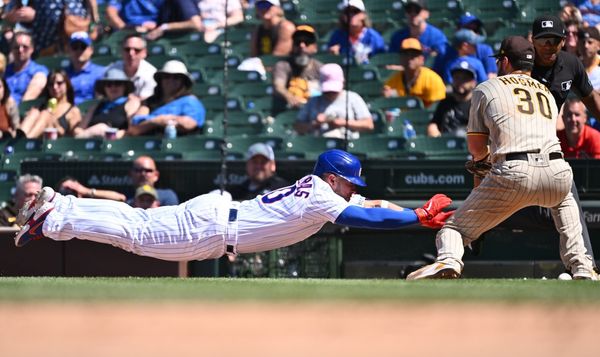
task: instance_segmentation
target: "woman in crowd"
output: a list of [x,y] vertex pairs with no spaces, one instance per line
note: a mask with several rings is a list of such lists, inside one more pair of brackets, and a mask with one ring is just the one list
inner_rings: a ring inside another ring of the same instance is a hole
[[41,136],[46,128],[52,128],[56,129],[58,136],[68,136],[73,135],[73,129],[78,125],[81,120],[81,113],[74,103],[74,90],[65,70],[53,70],[48,74],[46,86],[41,96],[48,100],[39,107],[34,107],[28,111],[20,126],[20,130],[29,138],[37,138]]
[[0,77],[0,137],[13,136],[15,135],[15,131],[18,126],[20,121],[18,107],[15,101],[11,96],[9,87],[8,87],[4,78]]
[[118,139],[124,136],[129,125],[130,120],[140,107],[141,103],[138,97],[130,94],[134,92],[134,84],[126,75],[123,71],[117,68],[111,68],[104,73],[104,77],[96,82],[95,89],[96,93],[100,95],[102,99],[96,104],[91,106],[84,117],[82,121],[74,130],[75,136],[79,138],[86,138],[94,136],[104,136],[109,127],[117,130],[114,138]]
[[205,108],[197,97],[192,94],[193,79],[183,62],[176,60],[172,60],[165,63],[162,69],[156,72],[154,76],[157,85],[152,96],[146,99],[132,120],[127,131],[127,135],[151,135],[163,132],[166,126],[171,124],[175,126],[179,134],[186,134],[202,128],[205,120]]
[[370,21],[366,13],[365,5],[362,0],[345,0],[340,14],[339,23],[339,28],[332,34],[328,45],[330,53],[345,56],[347,51],[348,37],[351,47],[349,50],[351,55],[357,64],[364,64],[368,63],[370,57],[378,53],[386,52],[386,48],[384,39],[377,31],[370,27]]

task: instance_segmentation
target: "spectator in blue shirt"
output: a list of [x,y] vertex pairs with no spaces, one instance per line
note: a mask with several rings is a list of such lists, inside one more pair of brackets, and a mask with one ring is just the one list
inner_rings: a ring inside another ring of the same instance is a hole
[[[339,28],[335,30],[330,39],[328,44],[329,50],[333,54],[346,56],[348,49],[352,57],[357,64],[363,64],[368,63],[370,57],[378,53],[386,52],[386,47],[383,38],[377,31],[370,27],[370,21],[365,11],[365,6],[362,0],[344,0],[339,20]],[[347,46],[350,42],[350,48]]]
[[392,36],[389,47],[389,52],[400,52],[401,43],[405,39],[410,37],[418,39],[422,45],[424,54],[427,57],[434,54],[443,55],[446,49],[446,45],[449,41],[441,30],[427,22],[430,14],[424,0],[407,0],[404,5],[404,9],[408,26],[395,32]]
[[[496,60],[493,56],[494,52],[491,46],[483,42],[476,45],[476,53],[473,55],[481,61],[487,74],[488,78],[493,78],[497,76],[498,69],[496,64]],[[460,17],[458,23],[458,30],[463,28],[471,30],[477,34],[485,37],[482,21],[475,16],[467,12]]]
[[450,69],[458,63],[465,60],[469,65],[475,69],[477,75],[476,78],[478,83],[485,81],[488,77],[483,65],[481,61],[475,57],[476,50],[476,46],[482,42],[484,38],[470,30],[466,29],[461,29],[456,32],[453,41],[453,46],[448,48],[444,55],[436,57],[433,68],[442,78],[446,84],[452,84],[452,78]]
[[154,75],[157,85],[152,96],[146,100],[133,118],[127,132],[128,135],[145,135],[162,133],[167,125],[174,124],[179,134],[186,134],[202,128],[205,120],[205,108],[197,97],[192,94],[193,79],[183,62],[176,60],[171,60],[166,62],[161,70],[157,71]]
[[106,9],[106,17],[111,27],[116,30],[121,30],[127,28],[134,28],[139,32],[145,32],[153,30],[157,25],[160,10],[165,0],[110,0]]
[[5,78],[13,98],[17,104],[22,101],[36,99],[42,92],[45,88],[49,71],[46,67],[37,63],[31,59],[34,49],[34,43],[30,34],[23,32],[17,32],[14,36],[11,46],[11,52],[13,56],[13,62],[6,67]]
[[149,32],[145,37],[149,40],[155,40],[161,37],[168,32],[197,32],[202,31],[203,27],[197,2],[194,0],[165,0],[160,12],[158,20],[159,26]]
[[94,50],[93,49],[92,42],[87,32],[75,32],[70,37],[69,45],[67,52],[70,59],[70,64],[66,72],[73,86],[75,95],[75,104],[77,105],[83,102],[94,98],[94,87],[97,80],[101,78],[106,70],[106,67],[95,64],[90,60]]

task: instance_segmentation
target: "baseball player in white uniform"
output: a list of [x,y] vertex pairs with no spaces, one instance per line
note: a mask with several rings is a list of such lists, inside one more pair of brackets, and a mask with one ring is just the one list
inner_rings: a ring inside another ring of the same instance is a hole
[[584,245],[578,207],[571,192],[572,170],[563,157],[555,129],[558,112],[555,102],[548,88],[529,76],[535,59],[533,45],[523,37],[513,36],[505,39],[496,55],[500,76],[480,84],[474,91],[470,111],[468,127],[468,148],[475,161],[491,160],[493,165],[490,171],[438,233],[436,239],[438,254],[436,262],[409,274],[408,280],[428,278],[458,278],[462,274],[464,246],[479,238],[481,234],[496,226],[519,209],[533,205],[537,205],[550,208],[560,239],[559,243],[561,260],[575,279],[598,279]]
[[25,204],[19,213],[18,220],[23,226],[15,239],[16,246],[22,246],[30,241],[46,237],[59,241],[69,240],[75,238],[109,244],[139,255],[174,261],[200,260],[218,258],[225,254],[231,255],[269,250],[287,246],[303,240],[317,232],[327,221],[344,225],[368,228],[393,229],[420,222],[426,226],[438,229],[452,212],[442,212],[452,201],[443,194],[434,195],[423,207],[414,210],[397,207],[393,209],[372,206],[386,206],[385,201],[367,201],[360,205],[349,202],[356,190],[356,186],[366,186],[361,177],[360,160],[343,150],[330,150],[320,155],[312,174],[300,179],[291,185],[240,203],[231,201],[218,194],[202,195],[176,206],[168,206],[143,210],[115,201],[77,198],[73,196],[63,196],[45,186],[35,199]]

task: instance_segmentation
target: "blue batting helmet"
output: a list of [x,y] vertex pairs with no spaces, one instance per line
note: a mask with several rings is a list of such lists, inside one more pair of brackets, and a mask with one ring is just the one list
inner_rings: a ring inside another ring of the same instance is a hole
[[356,185],[361,186],[366,186],[366,183],[360,178],[361,174],[361,164],[358,158],[351,154],[345,151],[337,149],[332,149],[320,154],[314,167],[313,174],[320,177],[325,173],[332,173],[339,176]]

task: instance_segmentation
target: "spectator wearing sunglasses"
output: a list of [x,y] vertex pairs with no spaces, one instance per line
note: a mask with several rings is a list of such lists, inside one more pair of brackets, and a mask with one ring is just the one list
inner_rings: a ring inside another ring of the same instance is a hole
[[14,36],[10,45],[12,58],[12,62],[8,64],[4,77],[10,90],[12,96],[17,104],[24,100],[29,100],[36,99],[41,94],[45,87],[47,82],[47,76],[49,72],[46,67],[35,62],[32,58],[33,53],[35,49],[34,42],[31,34],[24,32],[17,32]]
[[128,198],[127,202],[131,204],[133,203],[136,189],[145,185],[155,188],[157,196],[161,206],[175,205],[179,204],[179,199],[175,191],[169,188],[157,188],[156,185],[160,177],[160,173],[154,160],[148,156],[140,156],[134,160],[129,174],[132,184],[126,195]]
[[81,123],[74,130],[75,137],[80,138],[87,138],[97,136],[105,136],[109,128],[117,129],[115,135],[115,139],[119,139],[124,136],[129,125],[130,120],[140,107],[141,103],[138,97],[134,95],[130,95],[134,89],[133,82],[127,78],[124,72],[116,68],[112,68],[105,73],[103,78],[99,79],[96,83],[95,90],[100,96],[100,100],[89,108]]
[[[338,55],[346,56],[348,52],[357,64],[365,64],[369,62],[369,58],[378,53],[386,52],[386,46],[383,37],[375,30],[371,27],[371,23],[362,0],[344,0],[342,3],[341,12],[339,18],[339,28],[334,31],[328,44],[329,52]],[[350,42],[350,48],[347,47]]]
[[265,55],[286,56],[290,54],[292,50],[292,36],[295,30],[295,25],[290,21],[285,18],[284,13],[279,0],[261,0],[254,3],[257,16],[262,22],[253,33],[251,40],[251,56],[255,57]]
[[121,45],[122,59],[110,65],[108,69],[117,68],[123,71],[126,75],[134,84],[134,94],[143,100],[149,97],[153,94],[156,83],[154,76],[157,70],[154,66],[145,60],[147,56],[147,45],[146,41],[141,34],[131,34],[125,37]]
[[70,60],[70,64],[66,71],[69,78],[73,86],[75,95],[75,104],[77,105],[83,102],[94,98],[94,87],[97,80],[101,78],[106,70],[106,67],[94,63],[90,60],[94,52],[91,39],[87,32],[75,32],[70,37],[69,45],[67,51]]
[[319,77],[319,73],[322,63],[313,58],[318,50],[316,33],[314,27],[307,25],[299,25],[292,36],[293,40],[292,54],[287,59],[277,62],[274,67],[273,74],[273,97],[272,116],[289,109],[297,109],[304,105],[310,97],[315,96],[320,94]]
[[156,72],[154,76],[158,84],[152,96],[145,101],[131,121],[126,135],[151,135],[163,133],[167,125],[174,124],[179,135],[192,133],[203,127],[206,111],[199,99],[192,93],[193,79],[183,62],[176,60],[170,60],[165,63],[161,70]]

